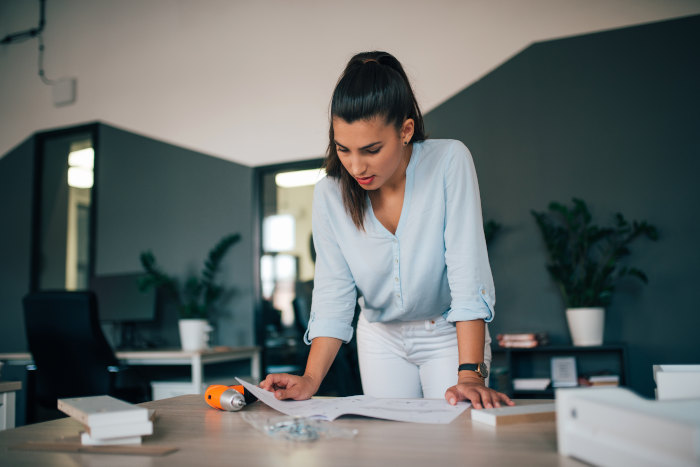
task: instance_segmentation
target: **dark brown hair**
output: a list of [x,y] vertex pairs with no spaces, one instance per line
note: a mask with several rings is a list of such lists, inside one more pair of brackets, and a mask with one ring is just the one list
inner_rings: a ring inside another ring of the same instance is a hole
[[359,230],[364,230],[364,219],[366,210],[365,191],[346,170],[339,159],[334,141],[333,118],[338,117],[349,123],[359,120],[368,120],[378,116],[384,118],[386,123],[395,125],[398,131],[406,119],[410,118],[414,120],[414,131],[410,143],[426,140],[423,118],[407,76],[398,60],[387,52],[374,51],[360,53],[351,58],[337,83],[331,100],[329,142],[324,167],[328,175],[340,181],[345,209]]

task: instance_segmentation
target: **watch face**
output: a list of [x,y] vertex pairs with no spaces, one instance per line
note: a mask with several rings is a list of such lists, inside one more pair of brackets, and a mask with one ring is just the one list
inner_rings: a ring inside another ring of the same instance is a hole
[[486,365],[484,364],[479,364],[478,366],[477,373],[483,378],[487,378],[488,376],[488,369]]

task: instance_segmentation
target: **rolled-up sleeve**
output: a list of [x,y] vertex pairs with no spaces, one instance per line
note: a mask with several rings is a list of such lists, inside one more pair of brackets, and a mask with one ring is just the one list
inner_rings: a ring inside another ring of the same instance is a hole
[[317,260],[316,261],[310,320],[304,338],[305,343],[310,344],[315,337],[333,337],[348,343],[353,335],[352,321],[356,304],[357,294],[355,282],[343,254],[332,226],[332,216],[346,214],[340,205],[341,213],[336,212],[339,206],[329,209],[327,196],[329,196],[327,184],[336,182],[325,178],[315,187],[312,214],[312,231]]
[[450,156],[446,160],[447,166],[445,171],[444,186],[446,203],[444,236],[445,246],[445,259],[451,296],[451,305],[444,317],[450,322],[480,319],[490,323],[494,316],[495,294],[484,234],[478,183],[471,155],[465,145],[455,141]]

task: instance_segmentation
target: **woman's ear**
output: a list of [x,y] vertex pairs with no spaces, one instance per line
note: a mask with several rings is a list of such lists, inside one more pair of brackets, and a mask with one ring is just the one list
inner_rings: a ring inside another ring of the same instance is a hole
[[402,144],[407,145],[410,141],[413,136],[415,127],[415,123],[413,119],[409,118],[403,122],[400,132],[400,136]]

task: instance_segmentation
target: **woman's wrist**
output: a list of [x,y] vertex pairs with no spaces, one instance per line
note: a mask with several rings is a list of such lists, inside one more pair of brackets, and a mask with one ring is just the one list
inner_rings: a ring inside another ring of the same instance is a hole
[[464,371],[459,372],[458,379],[458,384],[476,384],[480,385],[485,386],[485,382],[483,378],[482,378],[473,371],[464,370]]
[[317,393],[320,387],[320,381],[318,381],[316,377],[309,373],[305,373],[302,377],[304,379],[308,381],[311,386],[312,392],[311,396]]

